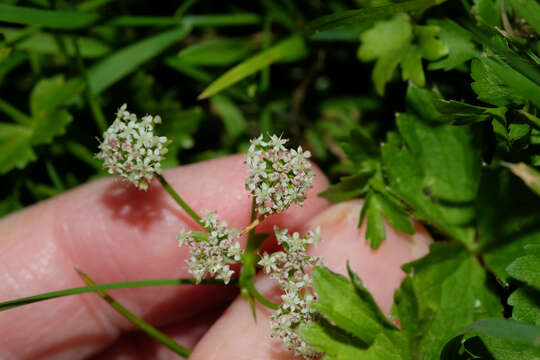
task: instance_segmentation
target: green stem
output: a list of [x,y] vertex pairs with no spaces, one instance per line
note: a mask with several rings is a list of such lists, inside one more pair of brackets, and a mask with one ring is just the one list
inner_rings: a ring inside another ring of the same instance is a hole
[[85,95],[89,105],[96,124],[101,132],[105,132],[107,128],[107,122],[100,105],[95,96],[94,96],[90,87],[90,84],[87,72],[82,59],[78,42],[76,38],[72,36],[72,41],[76,56],[76,60],[79,72],[86,84]]
[[[278,305],[265,298],[256,289],[253,282],[256,272],[257,252],[264,241],[265,235],[262,236],[255,234],[255,225],[249,229],[247,242],[242,261],[242,271],[238,281],[241,288],[241,293],[252,305],[253,314],[255,315],[253,299],[255,299],[263,305],[275,310],[278,306]],[[250,221],[252,225],[257,219],[257,214],[255,201],[253,198],[252,205],[251,217]]]
[[[172,339],[142,319],[131,312],[103,290],[96,290],[97,294],[103,298],[108,304],[128,320],[175,353],[187,359],[192,351],[178,344]],[[96,285],[94,281],[86,274],[77,268],[76,270],[79,275],[89,286]]]
[[[195,279],[183,279],[175,278],[173,279],[161,279],[119,282],[103,284],[60,290],[12,300],[0,303],[0,312],[13,308],[37,302],[60,297],[103,290],[143,287],[160,286],[185,285],[193,285],[197,284]],[[219,284],[224,285],[223,281],[214,279],[203,279],[200,284]],[[233,285],[237,285],[234,279],[228,284]]]
[[156,176],[162,185],[169,194],[182,208],[188,215],[200,225],[202,226],[201,222],[201,218],[180,196],[172,187],[161,174],[157,174]]
[[271,301],[266,298],[261,294],[258,291],[255,287],[252,281],[245,283],[246,287],[251,295],[260,303],[265,306],[273,310],[277,310],[279,307],[279,305]]
[[0,100],[0,112],[3,112],[17,122],[23,125],[28,125],[32,123],[32,118],[27,115],[16,108],[7,102],[1,99]]

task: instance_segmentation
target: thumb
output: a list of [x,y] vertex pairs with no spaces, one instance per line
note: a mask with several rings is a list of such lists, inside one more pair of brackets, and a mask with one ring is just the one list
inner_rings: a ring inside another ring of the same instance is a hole
[[[387,225],[387,238],[377,250],[371,250],[364,237],[365,226],[357,227],[362,200],[355,200],[332,206],[313,219],[304,230],[321,227],[322,242],[317,247],[308,249],[309,254],[322,256],[324,264],[334,271],[346,274],[346,260],[350,261],[351,268],[359,275],[367,289],[371,292],[384,313],[388,314],[392,305],[394,292],[399,286],[405,275],[401,269],[401,265],[426,255],[431,238],[417,222],[416,234],[412,236],[397,232]],[[249,304],[242,297],[238,297],[227,310],[198,343],[189,359],[202,359],[208,360],[217,359],[294,359],[293,353],[284,348],[279,339],[271,338],[269,327],[272,311],[257,304],[257,322],[254,321]],[[260,276],[256,284],[261,293],[275,301],[279,301],[279,290],[275,283],[267,277]]]

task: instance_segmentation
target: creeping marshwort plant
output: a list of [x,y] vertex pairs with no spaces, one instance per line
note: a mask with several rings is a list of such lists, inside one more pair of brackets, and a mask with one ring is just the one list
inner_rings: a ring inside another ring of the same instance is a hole
[[[270,254],[257,255],[260,241],[254,251],[246,252],[240,246],[239,237],[249,231],[248,248],[254,237],[254,228],[268,216],[287,210],[293,204],[303,205],[307,190],[311,187],[314,173],[308,160],[311,154],[300,147],[288,150],[284,145],[289,140],[273,135],[266,140],[262,135],[252,140],[245,161],[249,168],[245,186],[253,199],[253,221],[242,231],[229,227],[226,221],[219,221],[218,214],[207,210],[202,218],[194,212],[171,187],[161,175],[161,162],[167,152],[168,138],[155,135],[155,126],[161,123],[161,117],[147,115],[139,119],[136,115],[128,112],[125,103],[118,111],[115,121],[104,133],[96,157],[102,160],[109,173],[118,175],[142,190],[147,190],[149,183],[155,175],[169,193],[206,232],[188,231],[183,227],[178,235],[179,246],[188,246],[191,256],[186,263],[197,284],[209,277],[221,280],[226,284],[230,283],[234,273],[230,265],[239,263],[258,264],[277,281],[283,292],[281,304],[272,316],[271,325],[272,336],[278,336],[287,348],[309,359],[320,355],[296,334],[295,329],[300,325],[314,320],[315,314],[312,304],[315,298],[308,269],[322,262],[319,257],[310,257],[306,252],[307,246],[320,242],[320,230],[311,231],[303,238],[297,232],[290,235],[286,229],[274,228],[275,237],[284,250]],[[263,300],[257,292],[255,298]],[[257,291],[250,285],[251,292]]]

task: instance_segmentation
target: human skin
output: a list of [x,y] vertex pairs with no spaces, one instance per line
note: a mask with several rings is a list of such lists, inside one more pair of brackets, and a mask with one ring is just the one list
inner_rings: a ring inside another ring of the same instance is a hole
[[[196,225],[163,190],[157,181],[153,182],[147,192],[139,191],[132,186],[109,179],[103,179],[82,186],[63,195],[28,208],[0,220],[0,301],[84,285],[73,268],[81,268],[98,283],[148,279],[190,277],[185,261],[189,256],[188,248],[177,248],[176,235],[182,227],[197,229]],[[269,336],[268,324],[270,311],[257,307],[257,323],[253,321],[249,304],[237,296],[237,288],[217,285],[179,286],[110,290],[110,294],[131,311],[162,330],[193,351],[193,359],[282,359],[294,358]],[[45,301],[5,311],[0,313],[0,359],[7,359],[165,359],[178,357],[144,335],[134,331],[134,327],[95,294],[89,293]],[[361,203],[351,202],[329,208],[329,203],[315,195],[329,184],[323,174],[317,169],[313,186],[303,207],[294,206],[286,212],[269,217],[258,230],[269,233],[274,225],[294,231],[305,231],[320,224],[324,241],[312,252],[324,257],[329,268],[343,272],[347,258],[387,314],[392,302],[392,295],[404,275],[398,267],[426,253],[429,240],[423,229],[413,237],[397,233],[389,228],[386,242],[375,253],[366,245],[362,230],[355,227]],[[249,222],[251,201],[244,187],[247,169],[242,156],[231,156],[226,158],[185,166],[165,172],[164,176],[193,209],[200,214],[206,209],[217,212],[231,226],[241,229]],[[267,277],[258,276],[257,285],[266,296],[279,300],[279,291]],[[269,242],[264,247],[271,249],[276,245]]]

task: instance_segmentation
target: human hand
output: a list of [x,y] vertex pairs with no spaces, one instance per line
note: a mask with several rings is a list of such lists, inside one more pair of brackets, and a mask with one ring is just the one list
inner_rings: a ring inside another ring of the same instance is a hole
[[[57,198],[34,206],[0,220],[0,247],[1,301],[54,290],[84,285],[72,269],[76,266],[87,272],[97,283],[157,278],[190,277],[184,261],[189,255],[187,248],[177,248],[175,237],[182,227],[195,228],[194,222],[184,214],[159,185],[152,185],[147,193],[108,179],[88,184]],[[137,315],[158,327],[188,348],[194,348],[191,359],[275,359],[292,358],[292,354],[280,347],[279,340],[270,339],[268,325],[270,311],[258,306],[256,324],[248,303],[239,296],[222,315],[223,309],[238,292],[232,287],[213,285],[185,286],[114,290],[110,292],[117,300]],[[95,294],[84,294],[37,303],[0,313],[0,359],[74,359],[94,356],[101,359],[127,358],[132,359],[177,358],[172,352],[133,330],[133,325],[119,315]],[[323,241],[312,253],[323,255],[327,266],[336,271],[344,272],[346,259],[364,282],[386,314],[390,309],[394,292],[403,276],[399,266],[426,253],[429,239],[423,230],[411,237],[388,230],[387,239],[376,252],[372,251],[363,239],[363,229],[356,229],[360,202],[343,203],[324,211],[329,204],[315,195],[328,185],[323,175],[318,171],[304,207],[294,206],[284,213],[271,216],[257,229],[268,232],[274,225],[294,231],[302,231],[320,224]],[[241,228],[249,222],[251,202],[244,188],[246,168],[240,155],[183,167],[164,173],[170,183],[196,211],[214,210],[233,227]],[[265,296],[277,298],[277,289],[268,278],[260,277],[256,285]]]

